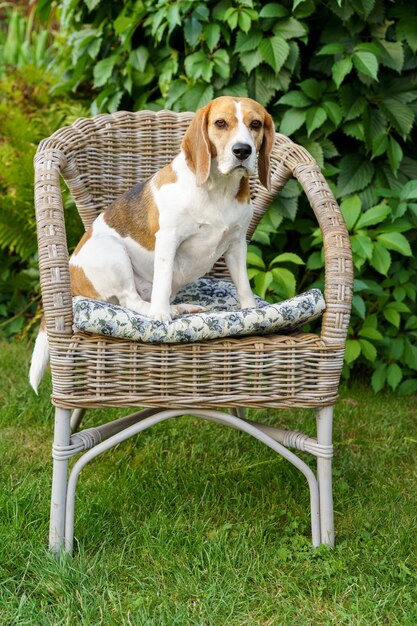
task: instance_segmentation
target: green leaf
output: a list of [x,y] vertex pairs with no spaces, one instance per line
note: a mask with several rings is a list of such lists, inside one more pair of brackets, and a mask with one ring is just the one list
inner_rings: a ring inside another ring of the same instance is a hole
[[405,256],[412,256],[412,252],[408,241],[406,237],[402,234],[398,232],[386,232],[377,236],[377,239],[381,245],[390,250],[393,250]]
[[390,206],[387,203],[383,202],[371,208],[367,211],[361,215],[356,225],[356,230],[361,229],[382,222],[391,212]]
[[292,134],[302,126],[306,119],[306,111],[298,109],[290,109],[286,111],[282,117],[280,125],[280,131],[282,134],[291,136]]
[[404,348],[404,361],[408,367],[412,369],[417,370],[417,346],[413,345],[407,340],[406,340]]
[[350,364],[356,360],[359,356],[361,352],[361,346],[358,340],[353,339],[349,339],[346,341],[345,358],[346,364]]
[[268,38],[262,40],[259,46],[259,50],[263,58],[272,68],[275,72],[279,72],[288,56],[289,52],[289,45],[281,36],[276,36]]
[[84,2],[87,6],[89,10],[90,11],[91,11],[97,7],[100,4],[101,0],[84,0]]
[[341,108],[336,102],[330,101],[325,101],[322,106],[326,112],[329,119],[334,123],[336,127],[342,122],[343,116]]
[[251,51],[257,49],[263,37],[263,33],[259,30],[253,29],[252,31],[246,34],[241,31],[238,32],[236,39],[235,52],[246,52]]
[[239,56],[242,65],[248,75],[257,67],[263,62],[263,57],[259,51],[260,50],[253,50],[255,51],[242,52]]
[[349,122],[345,123],[342,128],[343,132],[348,136],[352,137],[364,143],[365,139],[364,126],[363,122],[359,120]]
[[207,45],[210,51],[212,51],[218,43],[220,38],[221,32],[219,24],[215,23],[204,24],[203,31]]
[[404,50],[401,41],[394,41],[378,40],[378,42],[380,49],[379,57],[382,64],[400,73],[403,67],[404,63]]
[[367,259],[371,259],[373,254],[373,249],[374,247],[371,239],[367,234],[359,233],[352,236],[351,239],[352,250],[354,254],[354,260],[356,260],[356,255]]
[[144,72],[147,63],[150,55],[149,51],[144,46],[140,46],[134,50],[132,50],[129,56],[129,61],[132,67],[136,70],[140,72]]
[[277,102],[277,104],[285,104],[291,106],[295,108],[304,108],[311,105],[312,101],[301,91],[291,91],[286,94],[280,98]]
[[235,30],[238,24],[239,13],[238,9],[234,8],[235,7],[230,7],[226,12],[224,16],[224,19],[228,24],[231,30]]
[[259,272],[255,277],[254,281],[255,283],[255,291],[261,298],[265,298],[266,293],[268,288],[271,284],[273,280],[273,276],[272,272]]
[[407,294],[404,288],[405,287],[399,286],[395,288],[394,287],[393,294],[394,298],[398,301],[402,302],[406,297]]
[[306,115],[306,125],[308,133],[308,136],[310,136],[312,132],[321,126],[326,121],[327,117],[326,111],[320,107],[312,107],[307,110]]
[[401,200],[406,200],[417,199],[417,179],[415,180],[411,180],[409,181],[401,188],[400,195]]
[[377,351],[375,347],[368,341],[365,339],[359,339],[359,342],[361,347],[361,351],[364,357],[368,360],[372,362],[374,362],[377,356]]
[[373,268],[380,273],[386,276],[388,273],[389,268],[391,264],[391,256],[389,252],[382,246],[378,243],[375,243],[373,247],[373,252],[372,257],[370,263]]
[[409,379],[402,382],[399,387],[398,390],[399,395],[403,396],[410,395],[417,393],[417,379]]
[[401,368],[395,363],[391,363],[387,369],[387,381],[390,387],[395,390],[401,381],[403,376]]
[[117,55],[113,55],[99,61],[95,66],[93,71],[94,81],[94,87],[100,87],[106,84],[112,75],[113,69],[118,59]]
[[353,55],[353,63],[356,69],[360,72],[367,76],[371,77],[372,79],[377,81],[378,79],[377,72],[378,74],[378,59],[373,53],[362,50],[356,50]]
[[305,265],[304,261],[297,255],[298,254],[286,252],[279,255],[274,258],[270,263],[271,266],[276,263],[281,263],[288,262],[293,263],[297,265]]
[[358,195],[353,196],[345,199],[341,202],[340,207],[344,220],[349,231],[351,231],[361,213],[361,201]]
[[230,61],[229,56],[226,50],[222,49],[218,49],[213,55],[212,60],[213,58],[215,72],[224,79],[227,80],[230,78]]
[[239,14],[238,22],[240,30],[246,33],[250,30],[252,22],[252,20],[250,16],[247,12],[243,11],[242,10]]
[[323,55],[330,55],[343,54],[345,50],[345,46],[341,43],[337,42],[334,43],[326,44],[316,53],[318,56]]
[[305,24],[304,24],[293,17],[289,17],[286,19],[281,20],[273,27],[273,34],[281,36],[285,39],[302,38],[307,34],[308,30]]
[[354,90],[347,86],[343,86],[339,92],[340,101],[346,122],[363,116],[369,106],[367,100],[362,96],[358,95],[357,90]]
[[248,251],[247,256],[247,264],[261,269],[264,270],[265,268],[265,264],[262,258],[258,255],[253,252]]
[[386,365],[379,365],[377,369],[374,372],[371,378],[371,383],[373,390],[377,393],[384,387],[386,380]]
[[334,63],[332,67],[332,78],[335,83],[337,88],[339,88],[345,78],[351,71],[353,66],[352,61],[350,57],[346,57],[339,60]]
[[415,315],[413,315],[409,317],[408,318],[405,325],[405,329],[408,330],[417,330],[417,316]]
[[361,330],[359,332],[359,336],[362,337],[369,339],[376,340],[383,340],[383,336],[377,329],[367,326],[363,326]]
[[365,17],[366,19],[373,9],[375,5],[376,0],[358,0],[355,8],[358,10],[358,5],[362,8],[361,14],[362,12],[364,19]]
[[284,268],[273,268],[272,273],[273,277],[276,282],[283,287],[287,298],[290,298],[294,296],[296,292],[296,282],[294,274],[290,271]]
[[352,300],[352,307],[354,311],[361,319],[365,319],[366,309],[365,303],[362,297],[356,294],[354,294]]
[[385,152],[386,152],[388,145],[388,138],[385,132],[383,132],[373,139],[372,144],[372,158],[379,156]]
[[313,270],[320,269],[324,267],[324,261],[322,252],[316,251],[309,256],[309,257],[306,265],[307,269],[311,269]]
[[326,83],[323,81],[317,81],[316,79],[310,78],[302,81],[299,85],[304,93],[310,98],[314,101],[316,101],[320,99],[326,87]]
[[417,17],[413,9],[413,5],[409,4],[410,13],[400,19],[397,25],[397,30],[398,38],[405,40],[408,44],[414,54],[417,52]]
[[213,99],[213,89],[212,85],[208,85],[204,83],[198,83],[190,89],[185,92],[181,99],[185,110],[194,111],[203,106]]
[[340,160],[340,171],[337,183],[337,192],[339,196],[344,196],[352,194],[365,188],[372,180],[374,172],[374,168],[368,159],[364,159],[360,154],[347,154]]
[[392,309],[385,308],[383,311],[383,314],[386,320],[391,323],[391,324],[397,328],[399,328],[401,320],[400,314],[396,311]]
[[394,138],[390,136],[388,140],[388,150],[387,150],[390,163],[394,174],[397,174],[399,168],[401,164],[403,157],[403,152],[400,145],[398,143]]
[[397,337],[388,340],[389,342],[389,350],[391,359],[393,359],[397,360],[401,358],[403,354],[404,350],[404,341],[403,337]]
[[285,17],[288,13],[287,9],[281,5],[277,3],[267,3],[261,10],[259,14],[260,18],[264,18]]
[[270,67],[261,66],[255,74],[255,88],[256,98],[259,103],[266,107],[270,101],[276,94],[277,84],[276,75]]
[[196,17],[202,21],[208,22],[209,21],[210,13],[208,7],[201,3],[196,6],[196,7],[193,12]]
[[120,35],[121,35],[132,26],[132,18],[124,15],[120,15],[114,22],[114,28],[116,33]]
[[406,139],[412,128],[414,121],[414,112],[407,104],[401,101],[399,97],[392,97],[390,98],[384,98],[380,103],[380,109],[401,135]]
[[210,61],[207,56],[202,49],[186,57],[184,65],[186,73],[192,80],[196,80],[201,77],[205,82],[210,82],[212,75],[214,64],[214,62]]

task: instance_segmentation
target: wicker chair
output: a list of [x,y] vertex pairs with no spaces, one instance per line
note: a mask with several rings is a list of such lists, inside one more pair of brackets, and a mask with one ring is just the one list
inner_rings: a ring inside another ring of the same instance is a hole
[[[248,234],[250,238],[258,222],[274,197],[291,177],[298,179],[308,197],[323,234],[325,261],[325,310],[320,335],[297,333],[289,335],[250,336],[187,344],[150,344],[73,332],[67,245],[60,182],[62,175],[74,199],[85,228],[118,196],[138,181],[146,179],[178,154],[182,137],[194,114],[143,111],[138,113],[122,112],[79,120],[42,141],[35,156],[35,194],[42,296],[50,347],[52,379],[52,402],[55,408],[50,538],[50,549],[56,553],[62,548],[72,552],[73,538],[75,489],[79,472],[91,459],[120,442],[165,419],[186,414],[224,424],[251,434],[298,467],[307,479],[310,491],[312,536],[313,545],[334,543],[332,490],[331,479],[333,406],[337,399],[350,311],[353,277],[349,238],[339,208],[318,166],[308,152],[283,135],[277,134],[271,160],[272,190],[268,193],[255,178],[250,182],[255,215]],[[244,420],[245,407],[270,408],[309,407],[316,410],[317,430],[316,438]],[[75,433],[85,409],[97,407],[146,407],[124,418]],[[317,478],[310,468],[287,447],[310,452],[317,457]],[[218,261],[211,275],[227,277],[226,265]],[[67,479],[69,459],[84,451]]]

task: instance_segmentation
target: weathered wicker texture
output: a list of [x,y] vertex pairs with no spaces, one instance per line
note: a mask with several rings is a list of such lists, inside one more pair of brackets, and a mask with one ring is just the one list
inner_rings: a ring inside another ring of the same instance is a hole
[[[305,190],[323,234],[325,257],[325,296],[327,309],[323,318],[321,336],[311,335],[252,337],[173,346],[135,343],[79,333],[73,334],[67,246],[59,176],[64,178],[74,198],[85,227],[89,226],[101,210],[132,185],[148,177],[172,159],[178,152],[182,138],[193,114],[143,111],[138,113],[122,112],[79,120],[41,142],[35,157],[35,193],[42,295],[50,344],[54,405],[65,407],[90,406],[164,406],[181,407],[258,406],[326,406],[335,402],[342,365],[346,333],[349,320],[353,278],[349,238],[337,204],[319,168],[309,153],[286,137],[277,133],[272,156],[272,191],[265,190],[256,178],[250,181],[255,212],[248,236],[252,233],[274,196],[293,175]],[[219,261],[212,274],[224,277],[225,265]]]

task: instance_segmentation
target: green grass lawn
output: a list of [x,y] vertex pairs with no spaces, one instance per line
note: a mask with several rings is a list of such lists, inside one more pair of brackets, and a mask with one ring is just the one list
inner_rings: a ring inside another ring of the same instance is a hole
[[[344,388],[336,408],[334,490],[337,546],[334,550],[310,547],[309,497],[305,480],[294,468],[257,441],[234,430],[186,417],[161,424],[92,461],[81,476],[76,507],[75,558],[54,559],[47,551],[53,412],[49,404],[49,384],[44,382],[39,399],[33,394],[26,381],[30,347],[1,343],[0,350],[1,441],[0,552],[0,625],[7,625],[201,625],[344,625],[417,624],[417,596],[416,399],[384,394],[375,397],[367,388]],[[313,433],[314,417],[310,411],[251,411],[252,418]],[[84,422],[91,425],[124,412],[92,410]]]

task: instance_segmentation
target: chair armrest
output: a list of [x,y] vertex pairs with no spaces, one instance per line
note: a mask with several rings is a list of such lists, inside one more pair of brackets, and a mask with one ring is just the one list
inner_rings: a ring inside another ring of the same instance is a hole
[[60,184],[60,174],[66,163],[66,157],[62,152],[52,149],[42,149],[41,143],[34,158],[35,174],[35,206],[37,226],[40,277],[43,305],[49,339],[72,336],[72,304],[69,269],[67,243],[62,198]]
[[318,165],[308,151],[293,142],[286,136],[277,133],[271,160],[277,164],[272,170],[272,187],[274,194],[281,189],[291,174],[298,180],[305,192],[318,221],[322,233],[323,239],[325,262],[325,293],[326,309],[322,321],[321,337],[328,342],[333,343],[344,344],[346,337],[350,318],[353,287],[353,271],[351,247],[348,232],[338,205]]

